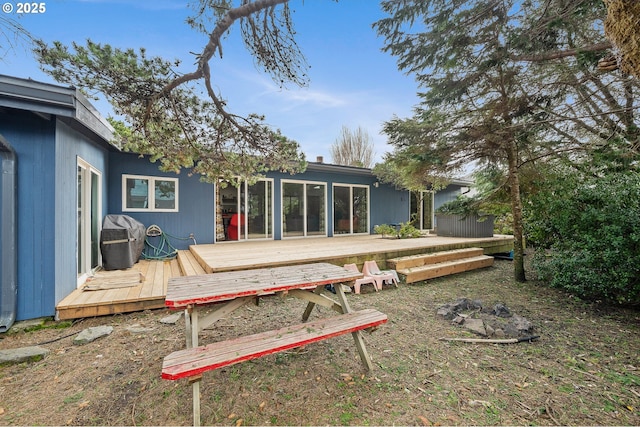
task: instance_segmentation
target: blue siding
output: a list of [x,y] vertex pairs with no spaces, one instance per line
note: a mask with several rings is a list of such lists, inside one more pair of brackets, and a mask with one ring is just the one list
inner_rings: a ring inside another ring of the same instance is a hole
[[54,139],[55,123],[28,113],[5,113],[0,116],[0,132],[16,151],[18,176],[18,261],[19,265],[17,278],[18,300],[16,319],[20,320],[43,316],[55,315],[55,273],[56,255],[54,243],[55,233],[55,143]]
[[56,136],[56,188],[55,201],[56,205],[55,226],[55,252],[57,256],[56,268],[55,299],[57,303],[77,288],[77,243],[78,239],[77,212],[77,157],[81,158],[97,170],[102,176],[102,208],[106,211],[107,178],[106,174],[108,154],[106,148],[91,144],[85,136],[63,123],[58,122]]
[[[129,215],[147,226],[156,224],[169,235],[184,238],[193,233],[197,243],[214,243],[215,200],[213,185],[201,182],[198,176],[189,176],[185,173],[179,174],[160,172],[157,164],[150,163],[148,159],[129,153],[110,153],[109,194],[109,213]],[[266,175],[274,181],[274,239],[282,239],[282,228],[281,185],[283,180],[318,182],[327,183],[327,225],[328,235],[332,237],[333,223],[332,207],[333,203],[333,185],[340,184],[368,185],[370,193],[370,234],[377,224],[406,222],[410,220],[410,193],[405,190],[398,190],[390,185],[381,185],[375,187],[376,178],[373,174],[329,171],[309,170],[301,174],[294,175],[272,172]],[[122,174],[174,177],[179,179],[179,212],[122,212]],[[451,185],[435,195],[435,207],[459,195],[460,186]],[[172,239],[171,243],[179,249],[186,249],[193,241]]]
[[[214,186],[200,181],[199,176],[189,176],[186,172],[179,174],[161,172],[158,168],[158,164],[151,163],[147,158],[141,158],[137,155],[126,153],[110,153],[109,194],[108,201],[110,214],[124,214],[136,219],[148,227],[153,224],[158,225],[166,234],[177,237],[170,240],[171,244],[178,249],[185,249],[194,242],[190,240],[182,240],[193,234],[198,244],[214,243],[214,225],[215,213]],[[127,174],[179,178],[179,212],[122,212],[122,176]]]

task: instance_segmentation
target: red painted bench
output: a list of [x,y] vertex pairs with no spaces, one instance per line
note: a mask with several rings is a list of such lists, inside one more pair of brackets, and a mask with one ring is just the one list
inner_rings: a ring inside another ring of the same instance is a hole
[[172,380],[183,378],[197,377],[205,372],[271,354],[284,351],[341,335],[375,327],[387,322],[387,316],[379,311],[371,309],[366,309],[317,320],[280,329],[237,338],[173,352],[164,358],[162,369],[162,378]]

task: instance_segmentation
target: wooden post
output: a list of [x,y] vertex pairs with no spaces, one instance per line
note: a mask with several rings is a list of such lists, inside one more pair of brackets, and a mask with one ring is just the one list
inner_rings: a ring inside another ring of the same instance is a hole
[[188,380],[192,383],[192,391],[193,413],[193,426],[201,426],[200,399],[200,386],[202,375],[199,375]]

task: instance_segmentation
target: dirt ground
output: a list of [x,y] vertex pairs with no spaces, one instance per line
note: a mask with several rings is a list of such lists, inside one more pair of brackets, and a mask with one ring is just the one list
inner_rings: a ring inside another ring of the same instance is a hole
[[[354,308],[373,307],[387,314],[390,321],[364,338],[376,369],[365,373],[350,335],[315,343],[300,350],[272,355],[204,374],[202,385],[202,424],[214,425],[640,425],[640,311],[587,304],[530,281],[522,284],[512,281],[512,262],[498,259],[493,267],[421,283],[389,287],[376,294],[368,285],[361,295],[349,294],[348,298]],[[163,356],[184,346],[184,319],[171,326],[158,321],[170,313],[165,309],[149,312],[85,319],[65,329],[46,329],[2,335],[0,349],[34,345],[44,346],[52,352],[42,361],[0,367],[0,425],[191,425],[191,388],[186,380],[169,381],[159,378]],[[473,344],[439,340],[444,337],[470,337],[469,333],[436,316],[437,307],[463,297],[481,300],[486,307],[501,303],[533,323],[538,341],[513,344]],[[202,334],[201,343],[256,332],[299,322],[305,305],[293,298],[264,298],[258,306],[246,306]],[[113,334],[85,345],[74,345],[72,333],[96,325],[113,325]],[[131,333],[125,328],[136,324],[153,330],[145,333]],[[311,317],[329,314],[320,308]]]

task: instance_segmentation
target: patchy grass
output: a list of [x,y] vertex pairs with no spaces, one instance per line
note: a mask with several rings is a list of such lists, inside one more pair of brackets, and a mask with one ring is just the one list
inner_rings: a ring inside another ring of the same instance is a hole
[[[512,281],[512,264],[508,261],[498,261],[490,268],[394,288],[347,296],[354,309],[373,307],[387,314],[390,321],[371,334],[363,334],[376,369],[365,373],[350,335],[346,335],[204,374],[201,388],[203,424],[222,425],[640,425],[640,313],[634,310],[587,304],[531,281],[523,284]],[[163,356],[184,346],[184,326],[181,320],[177,325],[165,325],[158,322],[168,311],[156,311],[87,319],[59,330],[48,328],[9,334],[0,338],[0,349],[41,344],[52,352],[42,361],[0,367],[0,425],[191,425],[191,388],[186,380],[171,382],[159,378]],[[438,338],[469,336],[464,331],[435,316],[437,307],[462,297],[481,300],[487,307],[499,302],[533,322],[538,341],[507,345],[446,342]],[[305,305],[294,298],[265,298],[258,307],[244,307],[202,334],[201,342],[215,341],[299,322]],[[104,323],[115,327],[113,334],[84,346],[73,345],[69,333]],[[154,331],[137,335],[126,331],[125,326],[137,323]],[[329,309],[316,309],[311,317],[332,315]]]

